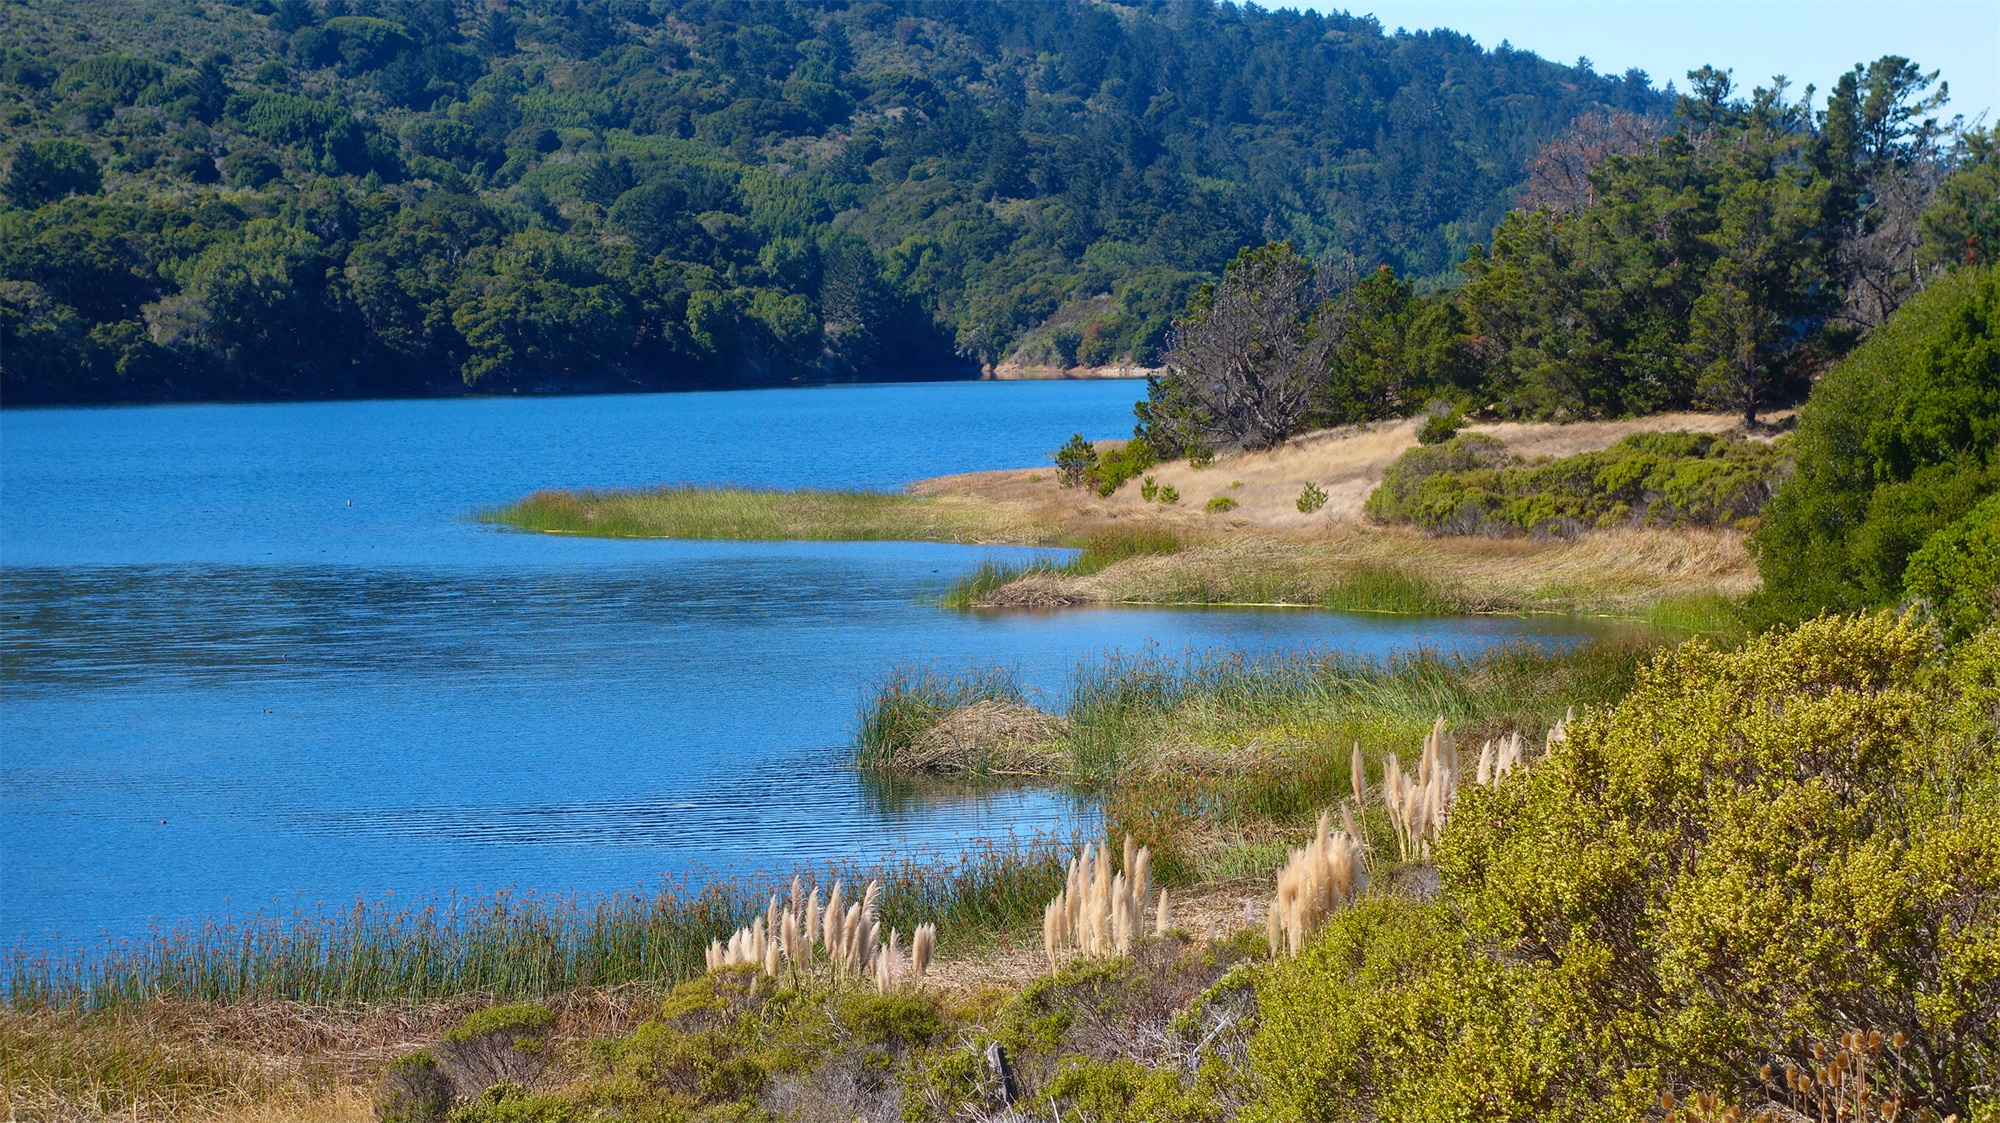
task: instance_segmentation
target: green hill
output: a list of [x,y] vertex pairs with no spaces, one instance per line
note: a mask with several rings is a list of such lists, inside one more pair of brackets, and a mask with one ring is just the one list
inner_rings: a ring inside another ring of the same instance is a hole
[[1371,19],[1200,3],[794,3],[543,0],[476,5],[458,0],[35,0],[8,4],[0,66],[0,151],[8,162],[0,224],[0,390],[8,402],[678,387],[837,378],[951,377],[1003,359],[1153,362],[1185,298],[1243,246],[1273,239],[1442,282],[1515,202],[1537,148],[1588,110],[1665,111],[1645,75],[1603,76],[1446,33],[1387,34]]

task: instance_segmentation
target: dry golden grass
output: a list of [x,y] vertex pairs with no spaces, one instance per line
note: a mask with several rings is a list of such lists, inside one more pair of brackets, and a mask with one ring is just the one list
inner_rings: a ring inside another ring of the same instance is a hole
[[[1417,442],[1415,421],[1307,433],[1277,449],[1220,458],[1211,469],[1193,470],[1184,461],[1160,465],[1148,474],[1180,492],[1176,506],[1146,502],[1133,482],[1106,498],[1086,488],[1060,489],[1053,472],[1021,469],[941,477],[912,484],[913,496],[977,500],[1018,510],[1025,521],[1059,527],[1062,540],[1148,527],[1170,530],[1188,546],[1176,552],[1126,558],[1089,574],[1040,569],[978,596],[985,607],[1054,607],[1092,603],[1291,605],[1422,612],[1533,611],[1638,615],[1667,600],[1740,598],[1758,585],[1755,565],[1739,532],[1713,529],[1607,530],[1559,541],[1426,536],[1410,528],[1376,526],[1360,519],[1361,507],[1389,464]],[[1502,439],[1523,456],[1565,456],[1607,447],[1635,433],[1653,431],[1724,431],[1738,424],[1734,416],[1669,414],[1624,421],[1564,424],[1508,423],[1472,427]],[[1309,481],[1327,493],[1326,506],[1310,514],[1297,511],[1298,494]],[[1226,514],[1204,511],[1205,500],[1224,495],[1237,501]]]
[[[8,1118],[55,1123],[104,1119],[201,1123],[287,1123],[292,1120],[372,1120],[373,1089],[390,1061],[437,1038],[464,1015],[496,1000],[473,994],[451,1002],[330,1010],[276,1001],[208,1005],[160,1001],[141,1007],[87,1013],[70,1010],[18,1010],[0,1004],[0,1083]],[[582,1043],[628,1032],[656,1008],[660,992],[650,987],[573,991],[548,1002],[559,1017],[552,1037],[559,1049],[550,1080],[566,1080],[577,1071]]]
[[[1757,587],[1756,568],[1740,533],[1726,530],[1633,529],[1596,532],[1576,539],[1548,541],[1425,536],[1409,528],[1376,527],[1348,521],[1314,535],[1229,537],[1200,543],[1174,554],[1132,557],[1089,576],[1036,572],[990,593],[982,603],[994,607],[1045,607],[1090,603],[1319,605],[1337,607],[1446,611],[1540,611],[1632,615],[1668,598],[1706,596],[1741,597]],[[1373,604],[1350,588],[1359,574],[1390,585],[1385,603]]]

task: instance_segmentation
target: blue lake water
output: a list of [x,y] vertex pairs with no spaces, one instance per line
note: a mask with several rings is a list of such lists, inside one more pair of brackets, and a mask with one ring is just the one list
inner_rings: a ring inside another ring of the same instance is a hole
[[1069,828],[1090,810],[1054,792],[966,788],[890,796],[847,766],[855,714],[869,684],[902,665],[1009,667],[1033,689],[1053,694],[1081,659],[1122,652],[1468,649],[1522,637],[1563,644],[1590,634],[1585,622],[1377,617],[1304,612],[1088,609],[1055,613],[963,614],[931,604],[955,577],[1002,550],[922,544],[726,543],[591,540],[510,533],[467,521],[467,513],[542,487],[694,482],[887,489],[929,475],[1042,462],[1070,434],[1124,436],[1143,383],[918,384],[636,396],[0,411],[0,944],[45,949],[144,934],[151,925],[369,897],[516,886],[554,893],[607,893],[677,875],[787,869],[804,862],[954,850],[971,838]]

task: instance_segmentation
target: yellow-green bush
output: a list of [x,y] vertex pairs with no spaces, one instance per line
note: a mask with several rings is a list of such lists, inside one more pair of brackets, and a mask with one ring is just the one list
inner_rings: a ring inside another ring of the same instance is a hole
[[1896,1070],[1908,1103],[1975,1119],[2000,1113],[1991,1074],[2000,1055],[2000,775],[1994,732],[2000,709],[2000,629],[1988,629],[1938,664],[1929,632],[1914,622],[1876,616],[1820,619],[1724,653],[1696,641],[1659,656],[1623,703],[1572,723],[1569,738],[1518,778],[1462,792],[1438,848],[1442,893],[1434,903],[1376,899],[1340,915],[1301,958],[1275,966],[1258,991],[1262,1028],[1252,1048],[1264,1119],[1472,1119],[1603,1120],[1640,1118],[1664,1091],[1715,1090],[1737,1103],[1783,1096],[1758,1075],[1764,1063],[1809,1065],[1809,1044],[1857,1027],[1907,1035]]
[[1731,525],[1755,516],[1783,478],[1788,463],[1785,442],[1759,443],[1730,434],[1669,432],[1633,434],[1609,448],[1558,459],[1524,462],[1508,454],[1503,443],[1482,434],[1461,435],[1439,445],[1413,447],[1386,470],[1383,482],[1369,497],[1364,511],[1377,521],[1414,524],[1430,533],[1508,535],[1575,532],[1593,527]]

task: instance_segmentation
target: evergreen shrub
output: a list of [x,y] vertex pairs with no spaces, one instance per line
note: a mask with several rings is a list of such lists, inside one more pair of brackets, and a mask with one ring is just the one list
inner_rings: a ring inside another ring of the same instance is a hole
[[1958,269],[1910,300],[1850,356],[1823,377],[1802,409],[1794,447],[1796,472],[1774,497],[1754,541],[1765,586],[1758,602],[1765,616],[1798,619],[1828,608],[1838,611],[1895,603],[1903,594],[1905,566],[1931,537],[2000,489],[2000,270],[1990,267]]
[[1380,893],[1337,915],[1299,958],[1274,963],[1259,984],[1259,1031],[1250,1048],[1261,1100],[1246,1117],[1263,1120],[1535,1119],[1545,1121],[1654,1119],[1663,1093],[1713,1092],[1748,1111],[1786,1099],[1785,1068],[1813,1069],[1812,1045],[1860,1028],[1905,1041],[1877,1076],[1894,1082],[1909,1117],[2000,1118],[2000,904],[2000,629],[1989,628],[1940,659],[1927,628],[1886,615],[1820,618],[1724,652],[1698,639],[1659,654],[1617,706],[1581,715],[1546,755],[1503,784],[1462,788],[1436,849],[1441,888],[1433,901]]

